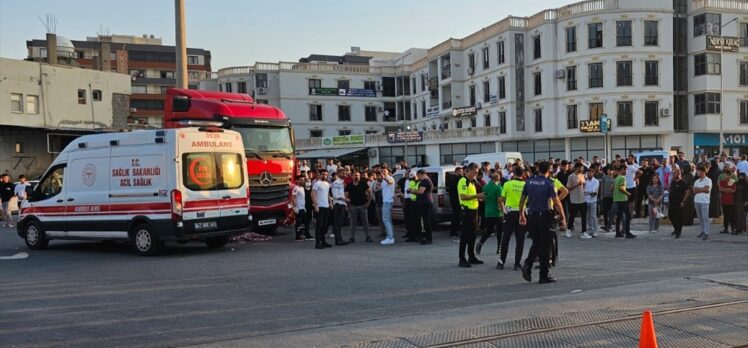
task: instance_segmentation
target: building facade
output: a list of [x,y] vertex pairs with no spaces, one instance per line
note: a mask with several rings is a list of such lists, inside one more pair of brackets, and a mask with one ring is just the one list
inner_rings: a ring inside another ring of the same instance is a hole
[[[53,55],[56,64],[65,64],[82,68],[116,72],[131,75],[131,113],[128,123],[131,127],[159,127],[163,124],[162,115],[166,89],[176,85],[176,62],[175,47],[163,45],[160,38],[156,38],[152,35],[135,36],[113,35],[101,35],[94,37],[87,37],[85,41],[71,41],[48,33],[46,40],[27,40],[28,60],[35,61],[50,62]],[[210,77],[211,67],[210,51],[196,48],[187,48],[187,59],[190,88],[196,88],[199,80]],[[49,45],[53,41],[65,40],[73,46],[72,54],[61,57],[60,52],[52,52],[55,45]]]
[[[508,17],[461,39],[449,39],[429,49],[413,49],[402,53],[366,52],[355,49],[343,56],[311,56],[294,63],[258,63],[253,66],[221,69],[213,79],[201,82],[201,87],[253,94],[258,101],[271,103],[283,109],[294,122],[299,151],[324,148],[323,137],[364,133],[371,163],[405,158],[411,163],[445,164],[461,161],[467,154],[497,151],[520,151],[529,160],[557,157],[609,157],[641,151],[660,149],[712,154],[719,150],[720,119],[725,136],[722,141],[731,153],[748,151],[748,0],[588,0],[526,17]],[[423,132],[414,143],[395,143],[386,134],[406,130]],[[600,119],[607,119],[610,130],[606,135],[600,132]]]

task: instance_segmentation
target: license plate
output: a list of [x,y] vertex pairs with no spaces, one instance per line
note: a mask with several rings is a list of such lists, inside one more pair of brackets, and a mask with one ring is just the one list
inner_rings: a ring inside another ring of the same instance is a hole
[[258,222],[258,226],[262,226],[273,225],[277,222],[276,221],[275,219],[267,219],[265,220],[261,220]]
[[198,230],[206,230],[217,229],[217,222],[215,221],[206,221],[204,222],[196,222],[195,225],[195,229]]

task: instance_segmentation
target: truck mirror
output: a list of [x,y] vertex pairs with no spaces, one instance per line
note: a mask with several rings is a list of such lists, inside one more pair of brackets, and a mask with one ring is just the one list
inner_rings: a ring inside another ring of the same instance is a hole
[[187,112],[190,108],[190,99],[187,97],[181,96],[177,96],[173,98],[172,103],[172,108],[173,112]]

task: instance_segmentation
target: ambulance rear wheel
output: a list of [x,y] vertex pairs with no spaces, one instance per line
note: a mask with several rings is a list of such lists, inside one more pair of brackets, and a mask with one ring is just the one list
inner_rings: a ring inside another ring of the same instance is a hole
[[25,242],[29,249],[36,250],[42,250],[47,248],[49,243],[45,233],[38,222],[34,221],[31,221],[26,224],[24,228],[25,236]]
[[160,240],[155,236],[153,228],[148,224],[141,224],[136,226],[132,235],[134,249],[139,254],[145,256],[151,256],[158,255],[163,250],[164,242]]
[[225,237],[216,237],[206,238],[205,241],[206,245],[210,248],[217,249],[224,247],[229,241],[229,237],[227,236],[223,236]]

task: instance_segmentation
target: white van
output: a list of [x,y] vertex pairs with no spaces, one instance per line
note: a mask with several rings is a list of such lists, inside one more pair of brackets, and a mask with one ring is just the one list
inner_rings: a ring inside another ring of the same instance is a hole
[[[449,221],[451,220],[451,207],[447,190],[446,185],[449,176],[454,175],[455,165],[446,165],[444,166],[435,166],[412,168],[414,172],[420,169],[424,169],[432,182],[432,201],[434,209],[432,215],[434,224]],[[404,221],[402,206],[402,200],[396,196],[392,211],[392,219],[395,221]],[[405,171],[398,171],[392,176],[397,181],[404,175]]]
[[475,163],[479,165],[484,162],[490,162],[492,169],[496,162],[501,163],[502,169],[508,163],[513,163],[517,160],[523,161],[522,154],[519,152],[496,152],[494,153],[475,154],[466,156],[462,163],[463,166],[466,166],[470,163]]
[[51,239],[118,240],[132,240],[135,251],[142,255],[155,255],[161,251],[165,241],[179,241],[201,240],[214,249],[223,247],[233,233],[246,230],[249,226],[249,194],[246,162],[241,135],[234,131],[209,128],[185,128],[85,135],[71,142],[59,155],[47,170],[21,210],[18,232],[30,249],[45,249]]
[[645,151],[647,152],[642,152],[634,154],[636,161],[639,165],[644,160],[652,161],[653,159],[657,159],[659,163],[665,163],[669,157],[671,155],[669,151]]

